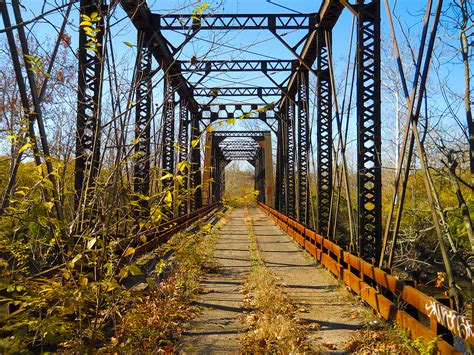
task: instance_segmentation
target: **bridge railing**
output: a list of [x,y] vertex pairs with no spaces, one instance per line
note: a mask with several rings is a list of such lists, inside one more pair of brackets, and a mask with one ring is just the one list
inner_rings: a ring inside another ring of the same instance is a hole
[[283,231],[292,236],[299,245],[307,251],[336,277],[342,281],[385,319],[394,321],[402,327],[410,330],[411,337],[415,339],[421,336],[429,342],[440,336],[437,344],[439,353],[457,353],[453,346],[453,334],[463,339],[472,346],[474,342],[474,328],[469,319],[424,293],[356,256],[344,250],[338,245],[296,221],[260,202],[259,206],[278,224]]
[[[212,203],[187,214],[168,221],[161,224],[156,227],[149,230],[145,233],[148,241],[136,248],[132,258],[136,258],[145,254],[165,243],[174,235],[192,225],[193,223],[202,218],[218,207],[218,203]],[[119,264],[120,266],[124,264],[129,260],[126,258],[122,258]]]

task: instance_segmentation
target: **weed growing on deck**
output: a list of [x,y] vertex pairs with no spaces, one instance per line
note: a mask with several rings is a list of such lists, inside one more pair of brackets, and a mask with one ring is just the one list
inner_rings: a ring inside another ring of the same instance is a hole
[[302,353],[309,350],[308,346],[305,341],[306,331],[296,318],[296,308],[288,297],[277,284],[277,278],[265,265],[259,252],[253,228],[253,220],[247,214],[246,221],[250,243],[249,247],[252,264],[251,270],[244,285],[244,307],[251,311],[245,314],[244,322],[248,330],[241,338],[241,351],[247,353],[281,353],[285,354],[292,353]]
[[[134,299],[132,304],[118,326],[119,330],[106,350],[121,353],[170,353],[174,351],[174,346],[184,330],[184,324],[196,316],[199,310],[191,303],[201,291],[199,284],[202,277],[207,273],[213,271],[217,268],[217,264],[213,257],[214,247],[217,239],[218,231],[226,219],[224,215],[211,232],[210,225],[203,225],[198,233],[191,235],[182,234],[173,238],[167,245],[167,249],[172,248],[177,252],[165,263],[157,263],[153,277],[159,281],[155,286],[150,278],[146,279],[151,287],[145,296]],[[172,268],[169,272],[165,272],[168,268]]]

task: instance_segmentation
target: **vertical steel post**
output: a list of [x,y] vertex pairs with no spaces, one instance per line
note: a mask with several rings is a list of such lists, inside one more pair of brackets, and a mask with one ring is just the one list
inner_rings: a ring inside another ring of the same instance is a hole
[[317,210],[317,231],[324,236],[328,235],[328,224],[330,215],[332,187],[332,93],[331,82],[329,72],[329,62],[328,57],[329,49],[325,39],[325,35],[329,30],[322,29],[318,31],[317,38],[317,118],[317,184],[318,207]]
[[[179,143],[178,162],[184,162],[189,161],[189,135],[188,131],[189,125],[189,114],[186,100],[183,98],[181,98],[179,107],[180,111],[179,130]],[[178,190],[184,191],[186,195],[184,199],[180,203],[178,207],[178,213],[180,216],[188,213],[189,207],[188,177],[189,173],[188,169],[185,167],[179,173],[183,178],[183,184]]]
[[277,154],[276,158],[275,187],[275,195],[274,197],[275,209],[281,212],[283,212],[284,187],[284,175],[283,166],[285,165],[283,157],[283,143],[282,130],[283,128],[281,119],[280,117],[278,121],[277,136]]
[[150,190],[150,136],[151,116],[152,94],[152,85],[150,73],[152,61],[151,52],[148,46],[150,37],[148,33],[139,31],[138,34],[138,61],[136,94],[135,121],[135,142],[134,150],[136,158],[134,162],[133,173],[133,184],[135,197],[139,202],[141,211],[140,215],[148,215],[148,201],[140,196],[148,197]]
[[273,163],[272,158],[272,141],[270,132],[265,132],[264,135],[263,147],[264,181],[263,179],[264,185],[265,202],[269,207],[275,208],[274,193]]
[[[174,158],[175,150],[174,145],[175,141],[174,137],[175,117],[175,90],[168,75],[165,74],[164,82],[163,101],[164,99],[162,122],[162,168],[165,173],[174,173]],[[173,184],[171,179],[164,180],[164,184],[167,188]]]
[[213,176],[213,159],[214,145],[213,145],[215,141],[213,137],[212,133],[207,133],[206,137],[206,141],[204,155],[204,168],[203,173],[202,192],[202,196],[204,204],[207,205],[211,203],[213,193],[212,188],[213,186],[211,181],[209,181]]
[[200,119],[200,114],[193,113],[191,120],[191,142],[195,142],[191,147],[191,158],[190,181],[191,187],[194,192],[194,196],[192,196],[191,207],[191,211],[194,211],[202,206],[201,165],[201,155],[200,134],[201,134],[199,125]]
[[296,219],[296,197],[295,168],[295,139],[294,135],[295,121],[295,111],[294,98],[289,98],[285,101],[286,117],[286,135],[288,144],[287,147],[287,166],[286,170],[287,172],[286,181],[287,203],[286,201],[287,211],[287,215],[291,218]]
[[298,218],[301,223],[308,226],[309,220],[309,188],[308,177],[309,155],[309,149],[310,143],[308,110],[309,86],[309,80],[308,71],[301,68],[298,74],[298,155]]
[[382,211],[381,196],[382,187],[381,174],[381,126],[380,81],[380,5],[379,0],[374,0],[369,3],[360,3],[358,7],[359,16],[357,18],[357,110],[358,156],[357,160],[358,182],[358,225],[359,253],[361,257],[367,260],[378,260],[381,249],[381,215]]
[[[93,22],[92,27],[96,29],[94,47],[92,48],[88,45],[89,39],[84,29],[80,28],[79,32],[78,69],[78,88],[76,142],[74,182],[76,208],[87,199],[87,190],[92,186],[99,171],[100,147],[100,114],[102,86],[102,68],[103,60],[102,55],[104,28],[103,16],[100,16],[100,20]],[[101,14],[101,0],[80,0],[80,23],[85,16],[91,17],[94,12]]]
[[255,162],[255,188],[258,192],[257,200],[263,203],[267,203],[266,199],[265,188],[265,153],[263,148],[259,148]]

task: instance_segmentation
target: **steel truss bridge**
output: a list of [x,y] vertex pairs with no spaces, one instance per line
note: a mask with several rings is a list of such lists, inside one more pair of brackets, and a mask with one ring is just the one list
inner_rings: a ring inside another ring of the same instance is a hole
[[[305,14],[215,14],[209,15],[152,13],[145,0],[123,0],[119,3],[136,29],[137,39],[133,147],[135,155],[132,181],[134,195],[149,196],[151,188],[151,131],[153,87],[158,71],[162,72],[163,94],[160,167],[162,171],[184,176],[184,188],[192,189],[193,195],[168,213],[181,222],[221,200],[225,187],[225,166],[233,160],[246,160],[255,167],[255,185],[260,205],[269,214],[304,247],[387,319],[393,319],[412,330],[413,337],[422,335],[430,340],[441,334],[440,346],[446,350],[452,349],[452,334],[459,335],[473,344],[474,336],[428,311],[431,304],[465,322],[461,316],[432,298],[412,290],[402,281],[391,276],[388,270],[382,270],[388,254],[387,231],[382,230],[380,11],[380,0],[369,0],[353,5],[341,0],[324,0],[317,12]],[[337,226],[335,207],[334,183],[347,184],[342,175],[335,176],[334,165],[341,164],[347,170],[346,160],[341,163],[334,147],[344,147],[340,129],[341,119],[336,107],[332,55],[332,31],[344,9],[353,13],[356,20],[356,66],[355,76],[357,135],[357,205],[352,207],[349,216],[351,243],[338,246],[331,237]],[[75,160],[75,184],[76,207],[79,211],[92,197],[89,192],[98,179],[102,150],[100,142],[103,52],[87,50],[90,43],[85,31],[79,30],[79,63]],[[271,32],[291,54],[293,59],[269,60],[225,60],[185,61],[177,59],[177,55],[199,32],[216,30],[258,30]],[[201,83],[212,72],[258,72],[272,82],[271,86],[246,86],[206,87]],[[267,123],[268,131],[207,131],[203,128],[216,120],[235,119],[257,119]],[[97,30],[96,43],[103,47],[105,22],[109,7],[100,0],[80,0],[80,16],[91,16],[95,11],[103,16],[91,25]],[[310,176],[311,146],[310,77],[316,81],[315,126],[317,147],[314,158],[317,163],[316,176]],[[256,103],[214,104],[217,97],[252,97]],[[303,33],[297,45],[290,45],[280,31],[298,30]],[[183,43],[171,43],[166,36],[166,31],[177,31],[185,34]],[[10,22],[5,2],[1,2],[2,15],[7,28]],[[275,81],[270,72],[278,72],[287,75],[284,83]],[[140,198],[139,203],[144,210],[140,217],[147,218],[148,201]],[[192,83],[186,78],[189,73],[200,73],[202,79]],[[33,95],[33,110],[40,113],[37,95]],[[412,151],[416,141],[416,128],[409,143]],[[11,32],[7,31],[10,47],[16,47]],[[276,152],[276,167],[272,160],[272,143]],[[163,181],[164,189],[174,183],[170,179]],[[180,162],[189,162],[183,169],[178,166]],[[334,121],[338,127],[338,132],[333,132]],[[26,86],[19,89],[26,95]],[[309,190],[315,184],[314,193]]]

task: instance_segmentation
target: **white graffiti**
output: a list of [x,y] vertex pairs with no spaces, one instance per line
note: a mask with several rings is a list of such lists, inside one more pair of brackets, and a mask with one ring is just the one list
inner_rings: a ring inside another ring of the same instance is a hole
[[426,304],[425,307],[429,317],[435,316],[438,323],[439,323],[461,338],[466,339],[474,337],[474,327],[467,318],[461,315],[455,311],[445,306],[438,302],[434,301],[430,301],[430,304]]

